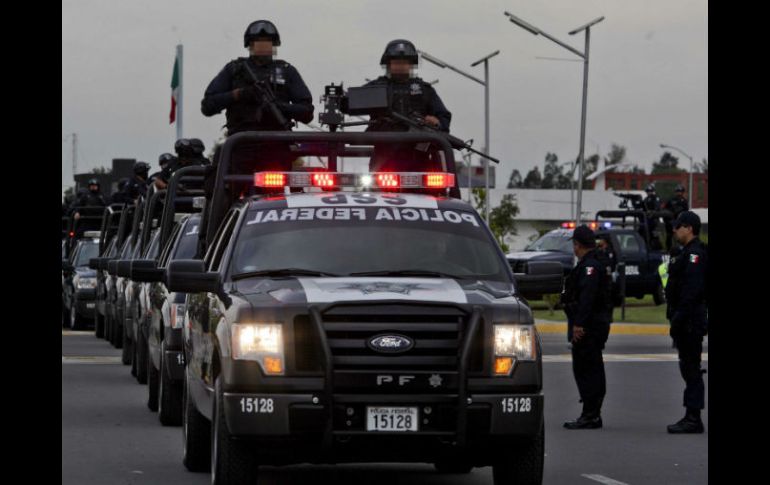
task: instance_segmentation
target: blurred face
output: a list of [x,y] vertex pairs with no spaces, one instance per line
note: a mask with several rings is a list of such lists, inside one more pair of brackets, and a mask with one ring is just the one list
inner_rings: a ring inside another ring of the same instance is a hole
[[259,37],[258,39],[250,42],[249,49],[250,54],[254,56],[272,56],[274,53],[274,49],[272,41],[269,37]]
[[89,191],[93,192],[97,192],[99,190],[99,186],[94,184],[90,184],[92,185],[89,185]]
[[393,59],[389,61],[388,67],[390,74],[398,76],[405,76],[411,74],[412,64],[409,60],[403,59]]
[[680,244],[687,244],[690,240],[694,238],[693,230],[691,226],[683,225],[676,225],[673,231],[674,236]]

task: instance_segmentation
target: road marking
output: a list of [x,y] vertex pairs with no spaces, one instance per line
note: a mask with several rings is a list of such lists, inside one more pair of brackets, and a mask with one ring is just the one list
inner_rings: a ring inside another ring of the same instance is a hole
[[121,357],[117,356],[62,356],[62,364],[121,364]]
[[[653,354],[604,354],[602,359],[606,362],[674,362],[678,361],[678,355],[673,353],[657,353]],[[571,354],[561,354],[559,355],[544,355],[542,358],[544,363],[563,363],[572,361]],[[708,353],[703,353],[700,360],[708,362]]]
[[607,485],[629,485],[628,483],[622,482],[606,477],[602,475],[594,474],[588,475],[590,474],[582,474],[581,476],[601,483]]
[[62,336],[84,335],[92,335],[95,333],[92,331],[85,331],[79,330],[81,331],[66,330],[62,330]]

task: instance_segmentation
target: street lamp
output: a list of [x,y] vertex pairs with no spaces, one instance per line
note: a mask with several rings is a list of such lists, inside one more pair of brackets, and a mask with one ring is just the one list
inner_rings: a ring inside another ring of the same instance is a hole
[[690,160],[689,175],[689,180],[688,195],[690,199],[690,205],[692,206],[694,203],[694,198],[692,190],[693,190],[693,158],[682,150],[676,147],[664,144],[660,144],[660,148],[667,149],[665,148],[676,150],[685,156]]
[[[431,55],[424,51],[418,51],[422,58],[441,68],[447,68],[484,86],[485,90],[484,96],[485,102],[485,140],[484,153],[488,156],[490,152],[489,147],[490,143],[489,110],[489,77],[488,60],[501,52],[498,50],[471,64],[471,68],[483,62],[485,76],[483,81],[478,78],[459,69]],[[485,179],[485,219],[488,224],[489,218],[489,185],[488,162],[486,159],[482,159],[483,168]],[[467,190],[471,191],[470,185]],[[468,168],[470,171],[470,163]]]
[[585,132],[587,105],[588,79],[589,52],[590,38],[590,28],[594,25],[604,20],[604,16],[595,19],[569,32],[570,36],[585,30],[585,51],[581,52],[557,39],[547,33],[506,11],[504,13],[509,19],[513,23],[534,35],[541,35],[573,53],[583,59],[584,67],[582,104],[581,129],[578,180],[578,185],[576,215],[576,226],[580,226],[582,214],[582,196],[584,164]]

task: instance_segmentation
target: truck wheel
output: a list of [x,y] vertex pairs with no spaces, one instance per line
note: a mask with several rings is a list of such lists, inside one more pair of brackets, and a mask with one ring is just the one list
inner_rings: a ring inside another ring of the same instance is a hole
[[439,473],[466,474],[470,473],[474,466],[471,464],[456,460],[456,461],[448,461],[440,461],[435,463],[434,465],[436,469]]
[[161,342],[161,354],[159,375],[160,379],[159,386],[159,398],[158,411],[161,424],[165,426],[179,426],[182,422],[182,415],[183,387],[180,383],[172,381],[165,367],[165,346]]
[[149,355],[148,355],[146,360],[147,362],[147,368],[146,372],[147,376],[148,396],[147,407],[154,412],[158,410],[158,398],[159,376],[158,370],[155,368]]
[[117,338],[121,342],[122,354],[122,358],[121,360],[124,365],[132,365],[131,374],[134,375],[136,373],[133,362],[133,349],[132,342],[129,340],[124,326],[116,325],[117,329],[121,336]]
[[212,485],[221,485],[252,484],[256,482],[258,467],[255,461],[254,450],[248,442],[233,440],[230,436],[224,414],[223,397],[223,391],[219,377],[216,382],[216,392],[214,402],[211,436],[212,440],[211,449],[211,459]]
[[135,355],[136,361],[136,378],[139,384],[147,384],[147,351],[146,344],[141,337],[139,329],[137,329],[135,342],[133,340],[133,345],[136,349]]
[[506,453],[508,458],[493,466],[493,485],[542,485],[544,460],[544,423],[539,433],[528,441],[515,447],[510,453]]
[[96,309],[94,315],[95,334],[96,338],[104,338],[105,322],[104,317],[100,315],[98,309]]
[[189,381],[191,379],[186,369],[183,397],[184,404],[183,423],[183,464],[189,471],[196,472],[205,472],[210,471],[211,461],[211,426],[207,419],[199,413],[192,401],[189,390]]
[[104,327],[104,338],[107,342],[111,343],[111,319],[109,315],[109,311],[108,309],[106,316],[105,314]]

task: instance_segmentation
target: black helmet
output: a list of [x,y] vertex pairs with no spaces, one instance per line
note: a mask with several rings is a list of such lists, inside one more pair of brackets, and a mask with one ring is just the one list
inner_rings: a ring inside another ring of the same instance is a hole
[[645,190],[648,193],[654,193],[656,190],[654,184],[650,183],[652,184],[648,184]]
[[129,179],[127,178],[121,178],[119,181],[117,186],[119,191],[123,191],[123,190],[129,182]]
[[265,20],[258,20],[250,23],[244,34],[244,47],[248,47],[250,42],[260,37],[268,37],[271,39],[274,46],[281,46],[280,36],[276,27],[272,22]]
[[133,171],[135,175],[142,175],[146,177],[149,171],[150,167],[150,165],[145,162],[141,161],[140,161],[134,164]]
[[685,189],[683,185],[681,184],[677,184],[677,185],[675,188],[675,192],[677,193],[681,193],[685,192]]
[[175,152],[180,156],[190,157],[201,156],[205,150],[205,146],[201,140],[196,138],[192,138],[188,139],[182,138],[175,143]]
[[397,39],[388,43],[382,56],[380,62],[381,65],[387,65],[391,59],[407,59],[413,64],[418,64],[418,54],[416,48],[412,42],[404,39]]
[[168,164],[172,162],[176,157],[170,153],[164,153],[159,156],[159,157],[158,161],[160,166],[163,167]]
[[100,186],[100,182],[96,178],[93,178],[89,179],[87,184],[88,186],[95,185]]

